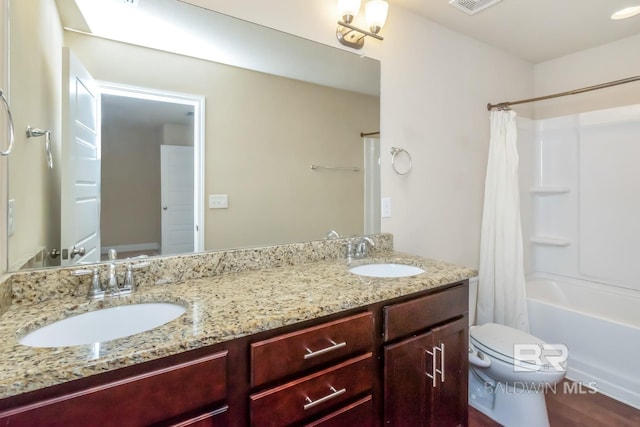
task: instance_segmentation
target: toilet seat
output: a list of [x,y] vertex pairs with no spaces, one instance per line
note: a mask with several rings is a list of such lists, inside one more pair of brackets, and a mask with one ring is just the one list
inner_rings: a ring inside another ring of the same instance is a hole
[[[502,325],[492,323],[488,323],[481,326],[475,326],[469,329],[470,341],[473,347],[491,357],[514,366],[514,344],[536,345],[543,349],[545,342],[536,337],[522,331]],[[518,363],[521,367],[531,366],[531,370],[536,371],[555,370],[557,369],[543,358],[544,363],[541,365],[528,360],[519,360]]]

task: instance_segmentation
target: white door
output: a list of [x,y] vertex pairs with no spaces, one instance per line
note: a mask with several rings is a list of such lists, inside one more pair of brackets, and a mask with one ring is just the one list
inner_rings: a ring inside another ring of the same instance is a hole
[[81,262],[96,262],[100,260],[100,119],[100,93],[92,77],[68,48],[63,48],[62,55],[62,130],[60,167],[61,181],[61,233],[62,265],[72,265]]
[[190,252],[194,252],[194,152],[193,147],[183,146],[161,145],[161,246],[162,255]]

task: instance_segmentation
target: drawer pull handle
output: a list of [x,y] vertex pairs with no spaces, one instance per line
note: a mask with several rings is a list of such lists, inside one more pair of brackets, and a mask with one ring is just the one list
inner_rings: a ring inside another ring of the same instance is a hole
[[333,386],[330,386],[331,393],[317,400],[313,401],[307,396],[304,401],[307,402],[304,406],[304,410],[306,410],[316,406],[341,395],[347,392],[345,387],[337,391]]
[[305,360],[330,352],[347,346],[346,342],[337,343],[330,339],[331,346],[315,351],[313,351],[308,348],[306,348],[307,353],[303,356]]

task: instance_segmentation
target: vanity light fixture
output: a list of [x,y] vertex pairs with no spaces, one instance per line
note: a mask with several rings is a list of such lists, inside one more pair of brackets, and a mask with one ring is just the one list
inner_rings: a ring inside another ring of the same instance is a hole
[[640,14],[640,5],[636,5],[619,10],[612,14],[611,17],[612,20],[617,20],[626,19],[634,16]]
[[338,0],[338,10],[341,20],[338,20],[338,26],[336,32],[336,36],[340,43],[349,47],[356,49],[361,49],[364,44],[364,37],[369,36],[380,40],[384,39],[378,34],[384,25],[387,17],[388,9],[388,5],[387,1],[381,0],[368,0],[365,5],[365,18],[369,31],[361,29],[352,24],[360,9],[361,0]]

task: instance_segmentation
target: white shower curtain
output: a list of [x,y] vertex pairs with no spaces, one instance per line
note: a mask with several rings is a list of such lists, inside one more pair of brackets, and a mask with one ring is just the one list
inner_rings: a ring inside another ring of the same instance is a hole
[[526,300],[519,193],[516,112],[510,111],[492,111],[490,116],[491,128],[481,233],[481,238],[477,311],[477,324],[492,322],[509,326],[525,331],[529,330]]

